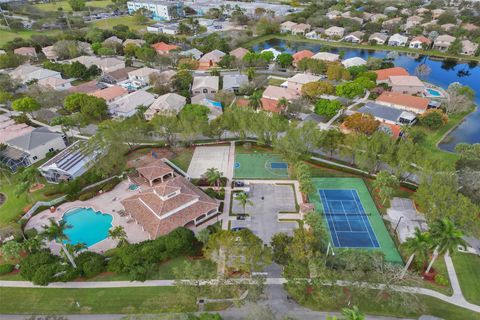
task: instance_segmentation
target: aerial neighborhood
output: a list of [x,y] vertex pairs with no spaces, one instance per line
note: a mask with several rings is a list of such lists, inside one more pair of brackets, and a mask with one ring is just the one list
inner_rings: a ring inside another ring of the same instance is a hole
[[321,319],[480,319],[480,109],[480,0],[392,1],[388,0],[266,1],[82,0],[0,1],[3,19],[0,39],[0,318],[23,319],[26,314],[122,319]]

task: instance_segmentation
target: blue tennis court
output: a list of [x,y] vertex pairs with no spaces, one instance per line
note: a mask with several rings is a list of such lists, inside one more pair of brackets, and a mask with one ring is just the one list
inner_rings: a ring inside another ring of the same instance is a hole
[[288,164],[283,162],[272,162],[270,165],[271,169],[288,169]]
[[379,248],[380,246],[360,199],[356,190],[352,189],[343,190],[339,189],[320,189],[318,190],[324,210],[324,214],[327,221],[333,243],[335,247],[352,248]]

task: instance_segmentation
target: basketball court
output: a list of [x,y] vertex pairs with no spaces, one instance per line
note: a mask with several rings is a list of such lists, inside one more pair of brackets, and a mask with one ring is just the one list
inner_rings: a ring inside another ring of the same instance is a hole
[[288,171],[288,164],[279,156],[275,154],[254,152],[255,153],[238,153],[235,155],[234,176],[237,179],[288,179],[289,176]]

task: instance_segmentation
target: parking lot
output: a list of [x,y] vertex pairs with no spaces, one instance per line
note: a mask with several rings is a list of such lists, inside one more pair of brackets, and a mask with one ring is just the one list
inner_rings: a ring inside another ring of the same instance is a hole
[[[278,222],[278,212],[282,211],[293,212],[296,210],[295,203],[295,197],[293,187],[289,185],[261,184],[250,184],[249,199],[254,205],[247,205],[245,211],[251,217],[246,220],[231,220],[231,228],[248,228],[266,243],[270,243],[271,237],[278,232],[284,232],[290,235],[293,234],[293,230],[297,227],[297,223],[292,221],[286,222]],[[243,207],[234,198],[232,208],[232,214],[243,214]]]

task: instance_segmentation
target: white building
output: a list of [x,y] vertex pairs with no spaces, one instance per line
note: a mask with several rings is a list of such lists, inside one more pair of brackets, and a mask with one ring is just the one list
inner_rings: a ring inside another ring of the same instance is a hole
[[139,9],[144,8],[151,12],[153,20],[165,20],[170,21],[184,16],[184,10],[182,2],[169,1],[149,0],[137,0],[133,1],[128,1],[127,6],[129,14],[133,13]]
[[155,97],[150,93],[142,90],[138,90],[123,97],[115,101],[109,105],[109,113],[117,117],[121,117],[125,118],[133,116],[137,111],[140,106],[148,107],[155,101]]

